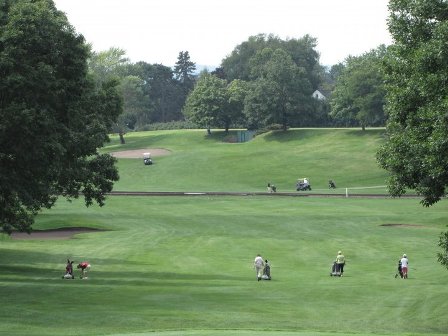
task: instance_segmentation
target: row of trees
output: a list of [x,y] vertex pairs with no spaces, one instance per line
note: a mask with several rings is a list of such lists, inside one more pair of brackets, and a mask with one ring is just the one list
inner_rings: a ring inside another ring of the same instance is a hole
[[[239,45],[222,62],[221,66],[210,73],[206,69],[197,77],[195,63],[191,61],[188,51],[180,51],[176,65],[172,68],[159,64],[149,64],[145,62],[130,63],[123,49],[115,48],[92,54],[89,59],[89,68],[99,84],[116,79],[119,83],[119,91],[123,99],[123,112],[114,128],[115,132],[122,134],[132,129],[142,129],[149,124],[183,120],[187,119],[199,127],[214,128],[246,127],[252,129],[264,128],[269,125],[279,124],[282,128],[308,126],[381,126],[385,124],[384,101],[384,77],[380,67],[387,48],[383,46],[357,57],[348,57],[346,61],[327,69],[319,63],[319,55],[316,50],[317,40],[307,35],[299,39],[283,40],[275,36],[263,34],[251,37]],[[311,95],[317,88],[327,95],[326,100],[316,100]]]
[[315,50],[316,40],[307,35],[300,39],[293,39],[284,41],[274,36],[257,35],[238,46],[222,63],[222,67],[216,70],[212,74],[206,73],[201,74],[194,89],[188,97],[184,110],[185,116],[200,126],[209,127],[224,127],[227,131],[230,126],[243,126],[252,129],[262,128],[272,124],[279,124],[286,130],[289,125],[304,126],[316,122],[319,102],[312,98],[313,90],[317,87],[322,69],[318,61],[319,55]]
[[130,63],[124,50],[117,48],[110,48],[109,50],[93,53],[89,59],[89,68],[98,83],[102,83],[106,81],[115,80],[119,82],[118,89],[123,99],[123,111],[114,127],[114,131],[122,134],[129,130],[142,127],[150,123],[165,122],[183,119],[182,109],[188,94],[193,88],[195,80],[194,75],[195,65],[190,59],[188,51],[179,53],[178,60],[174,69],[160,64],[149,64],[145,62]]
[[[384,110],[384,76],[381,65],[387,51],[385,45],[357,57],[348,57],[344,63],[337,64],[328,70],[319,63],[319,55],[315,49],[317,40],[307,35],[299,39],[282,40],[275,36],[257,35],[237,46],[229,56],[222,61],[222,66],[210,74],[206,72],[201,74],[194,89],[188,98],[183,112],[187,118],[202,127],[222,127],[227,130],[230,126],[246,127],[250,129],[263,128],[272,124],[280,124],[282,128],[308,126],[359,126],[363,128],[370,126],[384,126],[386,121]],[[327,100],[313,99],[312,94],[317,88],[327,95]]]

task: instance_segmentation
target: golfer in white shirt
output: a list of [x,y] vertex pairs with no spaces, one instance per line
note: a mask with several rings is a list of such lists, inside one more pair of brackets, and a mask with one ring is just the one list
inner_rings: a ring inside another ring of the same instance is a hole
[[263,259],[260,254],[258,254],[255,259],[254,262],[254,267],[256,271],[258,281],[262,279],[261,278],[263,273],[264,266],[265,264]]

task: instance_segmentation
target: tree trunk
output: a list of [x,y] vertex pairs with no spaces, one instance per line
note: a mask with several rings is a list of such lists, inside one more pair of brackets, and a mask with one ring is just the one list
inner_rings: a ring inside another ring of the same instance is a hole
[[125,144],[124,134],[123,132],[119,132],[120,143],[123,144]]

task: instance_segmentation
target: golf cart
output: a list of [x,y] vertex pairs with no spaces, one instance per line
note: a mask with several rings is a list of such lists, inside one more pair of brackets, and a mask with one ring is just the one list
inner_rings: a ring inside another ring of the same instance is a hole
[[308,178],[300,178],[297,180],[296,189],[298,191],[304,191],[308,190],[311,191],[311,186]]
[[143,153],[143,159],[144,165],[152,165],[153,163],[151,158],[151,154],[149,153]]

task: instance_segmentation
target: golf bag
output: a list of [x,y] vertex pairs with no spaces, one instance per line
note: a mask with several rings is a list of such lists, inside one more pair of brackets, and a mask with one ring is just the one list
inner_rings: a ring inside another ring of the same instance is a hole
[[263,272],[262,278],[260,279],[265,280],[271,280],[270,266],[268,262],[267,263],[267,259],[265,265]]
[[62,277],[62,279],[74,279],[73,268],[73,261],[70,261],[68,258],[67,261],[65,273]]
[[341,276],[341,272],[340,272],[338,264],[335,262],[334,262],[331,269],[330,276],[339,276],[339,277]]
[[399,275],[401,279],[402,277],[403,279],[403,274],[402,269],[401,260],[398,261],[397,274],[396,272],[395,277],[396,279]]

